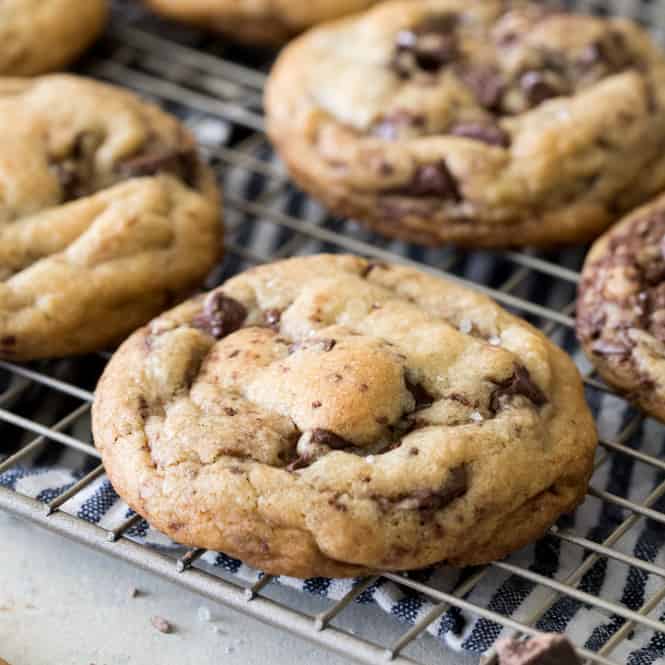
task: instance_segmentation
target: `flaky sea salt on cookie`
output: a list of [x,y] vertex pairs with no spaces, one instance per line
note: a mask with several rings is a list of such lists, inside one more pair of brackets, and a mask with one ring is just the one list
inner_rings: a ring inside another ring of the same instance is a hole
[[372,263],[358,257],[322,255],[293,259],[255,268],[164,314],[131,336],[113,356],[98,386],[93,411],[94,436],[113,486],[135,511],[179,543],[226,552],[268,572],[298,576],[352,576],[369,570],[418,568],[441,561],[457,565],[475,564],[498,558],[542,535],[557,518],[584,499],[597,437],[577,370],[569,358],[540,333],[487,298],[459,286],[409,268]]
[[469,246],[552,245],[585,241],[599,234],[616,216],[665,187],[665,58],[642,29],[626,20],[567,14],[517,0],[402,0],[384,3],[360,15],[316,28],[289,44],[278,59],[267,85],[266,106],[268,134],[296,181],[338,215],[354,217],[386,235],[427,244],[455,243]]
[[113,344],[163,310],[189,295],[202,281],[220,255],[222,230],[219,215],[219,196],[212,171],[199,159],[192,136],[176,119],[126,91],[79,77],[55,75],[32,79],[3,79],[0,85],[0,357],[17,360],[62,356],[92,351]]

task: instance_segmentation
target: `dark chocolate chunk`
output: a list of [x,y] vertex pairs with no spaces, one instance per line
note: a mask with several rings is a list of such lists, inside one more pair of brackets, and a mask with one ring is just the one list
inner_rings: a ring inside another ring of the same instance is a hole
[[227,296],[222,291],[215,291],[206,298],[202,313],[191,322],[193,326],[206,332],[216,338],[220,339],[241,328],[247,316],[247,310],[240,302]]
[[387,190],[386,193],[414,197],[435,197],[452,200],[458,202],[462,199],[456,182],[449,170],[445,161],[441,160],[436,163],[417,167],[410,182],[400,187]]
[[8,346],[15,346],[17,342],[17,340],[16,336],[12,335],[7,335],[9,336],[5,336],[0,339],[0,345],[7,347]]
[[470,123],[459,123],[452,126],[449,130],[449,134],[476,140],[492,145],[507,147],[510,145],[510,136],[502,129],[498,125],[469,122]]
[[309,467],[314,460],[314,457],[307,455],[298,456],[298,457],[286,466],[286,470],[291,472],[303,469]]
[[435,399],[421,383],[413,383],[406,379],[405,382],[407,389],[413,397],[415,402],[415,411],[429,407],[435,400]]
[[311,442],[325,445],[333,449],[338,450],[353,447],[352,443],[329,430],[318,428],[311,431]]
[[265,311],[264,316],[265,321],[268,327],[272,328],[275,330],[279,330],[281,320],[282,310],[274,308],[272,308]]
[[305,339],[293,344],[289,348],[289,353],[292,354],[301,350],[318,350],[324,352],[329,352],[336,346],[336,339],[326,338],[308,338],[310,339]]
[[403,132],[411,130],[424,130],[425,126],[425,116],[406,110],[398,110],[383,116],[374,125],[372,131],[374,135],[387,140],[396,140]]
[[560,95],[563,91],[560,86],[556,85],[544,72],[538,71],[527,71],[520,78],[520,86],[525,95],[527,101],[531,107],[536,106],[549,99]]
[[175,176],[191,187],[196,184],[196,174],[198,165],[196,151],[190,147],[172,147],[163,145],[154,140],[148,143],[142,152],[117,164],[117,172],[124,178],[151,176],[161,173],[167,173]]
[[77,135],[73,142],[69,153],[66,158],[51,163],[51,167],[59,181],[62,193],[62,201],[65,203],[93,193],[95,189],[94,176],[94,160],[95,154],[102,140],[100,135],[91,131],[85,131]]
[[396,74],[402,78],[408,78],[418,70],[430,73],[434,73],[458,57],[458,44],[455,28],[457,24],[457,16],[451,12],[427,17],[424,21],[414,27],[402,30],[397,34],[395,51],[391,61],[391,65]]
[[460,70],[459,75],[461,79],[471,90],[475,98],[479,105],[488,110],[495,111],[499,109],[501,101],[505,88],[505,83],[499,69],[491,65],[466,65]]
[[527,398],[537,407],[544,405],[548,401],[542,390],[533,382],[528,371],[523,365],[515,364],[513,374],[506,379],[499,381],[495,380],[491,380],[496,386],[490,397],[489,410],[494,414],[498,413],[504,400],[513,396],[521,395]]
[[497,644],[497,651],[500,665],[581,665],[581,661],[577,655],[573,646],[565,636],[553,633],[536,635],[527,640],[509,639],[500,640]]
[[623,34],[616,31],[610,31],[608,34],[590,43],[581,53],[576,63],[583,69],[588,69],[598,66],[603,66],[611,73],[615,73],[627,68],[636,64],[636,60],[635,55],[631,52],[629,47]]

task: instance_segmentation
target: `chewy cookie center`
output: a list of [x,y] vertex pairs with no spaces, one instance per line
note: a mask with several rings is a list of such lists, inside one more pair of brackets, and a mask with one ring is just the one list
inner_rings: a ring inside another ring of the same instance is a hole
[[338,330],[334,338],[324,333],[290,345],[286,357],[259,373],[247,392],[248,398],[267,409],[274,410],[290,417],[301,432],[324,430],[344,440],[345,444],[338,443],[331,447],[346,448],[371,446],[386,438],[405,412],[412,410],[413,399],[405,384],[403,358],[383,341]]

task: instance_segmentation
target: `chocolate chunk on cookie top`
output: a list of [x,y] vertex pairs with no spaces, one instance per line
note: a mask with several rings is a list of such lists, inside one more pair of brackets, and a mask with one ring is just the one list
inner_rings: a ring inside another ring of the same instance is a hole
[[594,424],[584,401],[580,377],[570,359],[536,330],[479,294],[415,270],[349,256],[322,255],[298,258],[254,268],[156,318],[129,338],[113,356],[98,386],[93,411],[93,431],[111,482],[131,507],[179,543],[223,551],[272,573],[300,576],[351,576],[373,570],[418,568],[441,561],[461,566],[496,559],[540,536],[561,514],[574,508],[584,497],[596,442]]
[[588,356],[602,377],[651,415],[665,421],[665,196],[661,196],[622,220],[595,243],[586,260],[581,279],[577,312],[577,334]]
[[268,82],[266,98],[267,131],[295,180],[337,214],[351,216],[388,235],[426,244],[456,243],[470,246],[551,245],[583,241],[597,236],[620,213],[665,187],[665,57],[642,29],[627,20],[568,14],[520,0],[392,0],[352,18],[319,26],[291,43],[281,52]]
[[[115,343],[163,310],[190,295],[205,277],[220,255],[222,229],[219,218],[219,196],[212,171],[199,159],[192,135],[173,117],[124,90],[74,76],[54,75],[31,79],[6,79],[0,83],[0,328],[0,358],[23,360],[91,352]],[[223,325],[223,312],[211,304],[208,318],[213,330]]]

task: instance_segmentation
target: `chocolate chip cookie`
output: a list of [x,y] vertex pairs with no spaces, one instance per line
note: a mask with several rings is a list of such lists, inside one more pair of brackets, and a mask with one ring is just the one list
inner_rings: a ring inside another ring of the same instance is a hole
[[375,569],[412,569],[443,561],[460,566],[496,559],[540,536],[562,514],[583,501],[597,438],[577,370],[569,358],[538,331],[477,293],[410,268],[372,263],[358,257],[323,255],[288,260],[252,269],[166,313],[132,335],[113,356],[99,384],[93,409],[93,432],[111,483],[130,506],[179,543],[226,552],[268,572],[298,576],[350,576]]
[[379,0],[285,0],[203,0],[145,0],[155,11],[169,17],[223,33],[235,40],[251,44],[274,46],[282,44],[295,34],[315,24],[363,10],[374,4]]
[[114,343],[164,309],[181,300],[199,285],[219,256],[221,244],[218,191],[212,172],[198,157],[192,136],[172,117],[126,91],[78,77],[55,75],[31,79],[3,79],[0,85],[0,358],[21,360],[84,353]]
[[3,0],[0,4],[0,76],[30,76],[60,69],[72,61],[94,41],[104,28],[108,13],[107,0],[85,0],[73,3],[69,0]]
[[470,246],[550,245],[579,242],[596,236],[621,212],[637,205],[665,186],[665,58],[645,32],[629,21],[553,12],[540,5],[510,0],[404,0],[384,3],[363,14],[316,28],[291,43],[279,57],[268,83],[266,102],[268,133],[298,183],[339,215],[356,217],[384,234],[431,245],[450,242]]
[[577,333],[585,351],[601,376],[611,385],[623,392],[646,412],[665,422],[665,196],[661,196],[628,216],[596,241],[586,259],[580,284],[577,311]]

